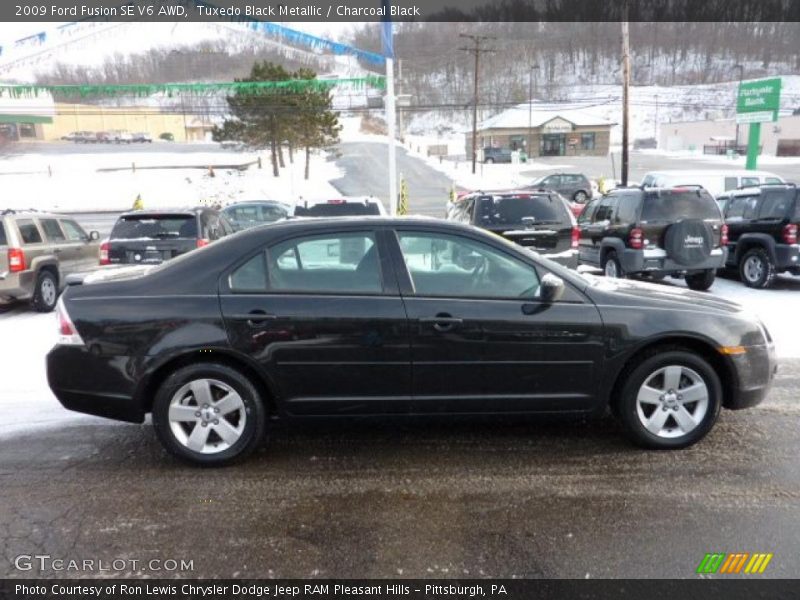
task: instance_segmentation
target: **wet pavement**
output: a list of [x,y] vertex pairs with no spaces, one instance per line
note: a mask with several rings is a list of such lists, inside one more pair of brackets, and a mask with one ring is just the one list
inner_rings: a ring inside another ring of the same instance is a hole
[[[584,423],[563,421],[355,422],[273,427],[267,446],[240,466],[212,470],[187,467],[164,454],[150,427],[98,421],[78,421],[0,439],[0,577],[132,575],[151,560],[190,560],[194,569],[138,572],[149,576],[258,577],[691,577],[706,552],[774,552],[765,576],[790,577],[800,572],[800,463],[798,459],[800,360],[783,360],[777,385],[766,404],[750,411],[724,411],[713,433],[696,447],[676,452],[643,451],[629,445],[612,419]],[[123,568],[100,573],[89,571],[15,570],[13,560],[20,554],[75,560],[128,561]]]

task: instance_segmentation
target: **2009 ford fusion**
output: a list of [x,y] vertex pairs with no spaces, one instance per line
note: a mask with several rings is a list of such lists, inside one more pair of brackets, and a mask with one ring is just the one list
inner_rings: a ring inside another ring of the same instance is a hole
[[667,286],[585,277],[480,229],[440,220],[368,218],[289,221],[251,229],[156,267],[133,267],[101,272],[71,283],[58,305],[60,339],[47,357],[48,383],[63,406],[73,410],[140,424],[150,412],[158,437],[170,453],[195,463],[220,465],[245,456],[265,440],[269,420],[327,417],[566,413],[597,416],[611,407],[636,443],[649,448],[681,448],[697,442],[712,429],[721,408],[738,409],[753,406],[765,398],[775,371],[774,345],[765,327],[732,302]]

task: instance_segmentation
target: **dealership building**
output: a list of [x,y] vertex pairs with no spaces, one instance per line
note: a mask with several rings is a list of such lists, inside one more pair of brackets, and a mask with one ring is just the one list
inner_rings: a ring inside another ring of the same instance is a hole
[[[482,121],[478,126],[478,142],[479,156],[482,149],[486,147],[506,148],[512,150],[522,150],[531,156],[603,156],[609,154],[610,130],[615,124],[579,108],[566,107],[544,109],[539,106],[522,103]],[[472,138],[471,131],[466,134],[466,153],[469,157],[472,152]]]

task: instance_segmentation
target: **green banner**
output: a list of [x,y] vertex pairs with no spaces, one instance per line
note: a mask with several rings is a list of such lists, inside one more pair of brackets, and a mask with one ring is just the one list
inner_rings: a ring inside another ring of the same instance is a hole
[[229,93],[234,92],[256,95],[277,90],[296,92],[312,89],[319,90],[340,86],[344,86],[356,89],[373,88],[383,89],[385,85],[385,76],[371,75],[361,78],[324,79],[279,81],[188,83],[136,84],[36,85],[0,85],[0,95],[14,98],[36,96],[44,92],[62,97],[121,96],[134,96],[141,97],[162,94],[169,96],[177,94],[187,94],[200,95],[221,92]]
[[777,120],[778,113],[780,106],[780,97],[782,82],[781,77],[754,81],[742,82],[738,88],[737,103],[737,122],[760,122]]

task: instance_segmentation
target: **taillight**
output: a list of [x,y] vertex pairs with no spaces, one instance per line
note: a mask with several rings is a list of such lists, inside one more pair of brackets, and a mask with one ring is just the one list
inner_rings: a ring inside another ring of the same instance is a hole
[[103,242],[100,247],[100,265],[106,265],[110,264],[110,242]]
[[720,246],[723,247],[727,245],[728,243],[728,226],[724,224],[721,226],[720,239]]
[[206,246],[210,243],[208,239],[201,238],[197,240],[196,246],[197,248],[201,248]]
[[644,242],[643,231],[639,228],[635,228],[630,231],[629,237],[628,244],[630,248],[637,249],[642,249]]
[[58,300],[56,308],[56,315],[58,323],[58,339],[57,343],[63,345],[71,345],[82,346],[84,343],[67,312],[63,302],[63,297]]
[[796,244],[798,240],[798,226],[795,224],[789,224],[784,227],[783,232],[783,239],[786,244]]
[[580,233],[580,229],[576,226],[572,228],[571,237],[571,248],[575,249],[579,247]]
[[26,268],[25,256],[24,251],[20,248],[8,248],[8,263],[10,272],[17,272],[24,271]]

